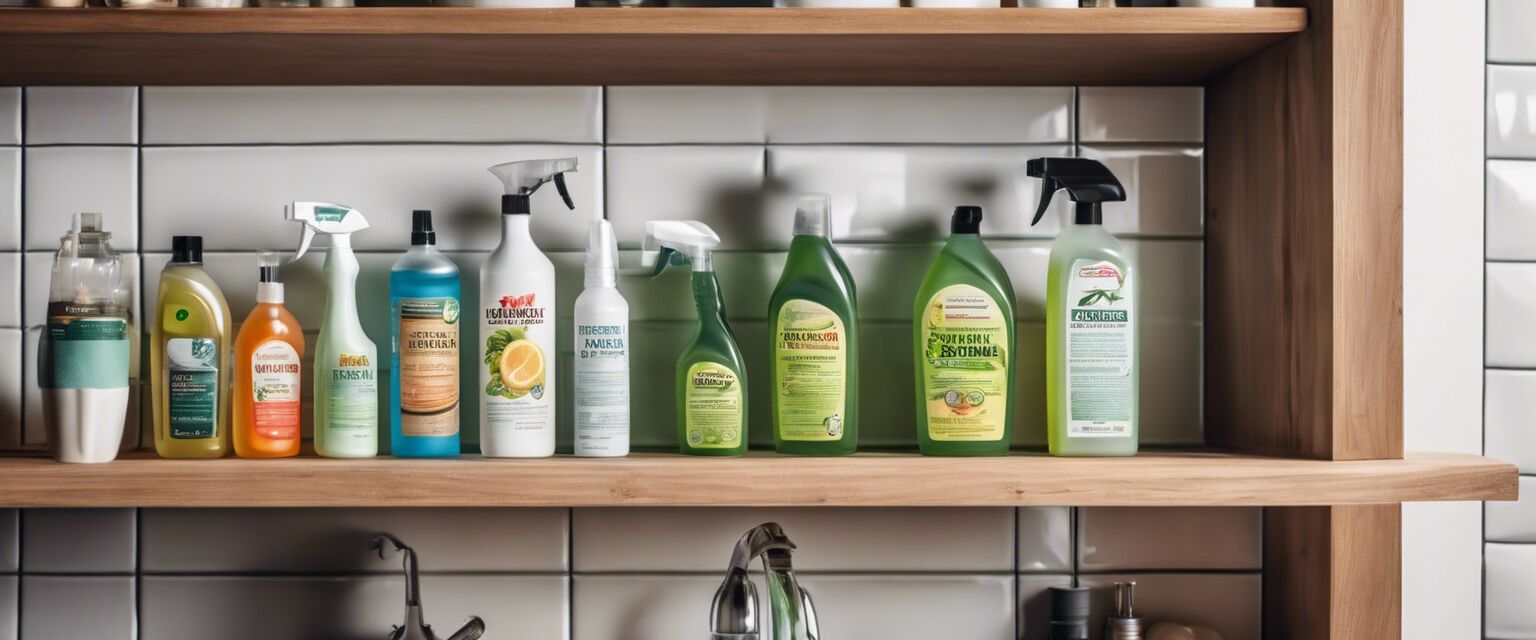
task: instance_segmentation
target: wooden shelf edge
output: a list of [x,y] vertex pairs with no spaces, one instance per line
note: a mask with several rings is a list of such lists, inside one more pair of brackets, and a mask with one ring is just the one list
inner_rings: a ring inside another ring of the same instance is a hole
[[1306,8],[1209,9],[1205,8],[1150,8],[1095,11],[1025,8],[971,9],[905,9],[677,8],[622,10],[590,8],[560,9],[522,9],[414,7],[404,8],[226,9],[157,9],[125,11],[0,8],[0,34],[125,34],[184,35],[236,34],[329,35],[937,35],[1217,35],[1297,33],[1307,26]]
[[1516,500],[1519,474],[1513,464],[1467,454],[1413,453],[1401,460],[1320,461],[1208,452],[1152,452],[1132,458],[1059,458],[1027,454],[990,458],[934,458],[905,454],[862,454],[846,458],[805,458],[758,454],[736,459],[695,458],[669,454],[638,454],[624,459],[556,458],[523,460],[494,460],[471,457],[455,460],[337,460],[310,458],[279,460],[164,460],[142,453],[105,465],[64,465],[45,458],[0,458],[0,507],[483,507],[742,506],[1306,506],[1384,504],[1417,501]]

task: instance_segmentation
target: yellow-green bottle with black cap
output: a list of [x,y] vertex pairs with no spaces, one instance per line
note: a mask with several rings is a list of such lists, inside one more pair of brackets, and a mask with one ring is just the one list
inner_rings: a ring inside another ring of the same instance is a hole
[[1032,224],[1040,221],[1055,191],[1065,191],[1074,204],[1072,223],[1060,233],[1051,248],[1047,275],[1046,335],[1048,438],[1050,454],[1060,456],[1128,456],[1137,454],[1139,434],[1139,323],[1136,269],[1123,247],[1102,225],[1103,203],[1126,200],[1125,189],[1108,168],[1094,159],[1056,157],[1029,160],[1028,175],[1043,179],[1042,199]]
[[1006,455],[1011,444],[1015,393],[1015,295],[1005,269],[981,239],[982,208],[962,205],[954,210],[951,235],[930,268],[918,292],[914,309],[914,339],[918,444],[923,455]]

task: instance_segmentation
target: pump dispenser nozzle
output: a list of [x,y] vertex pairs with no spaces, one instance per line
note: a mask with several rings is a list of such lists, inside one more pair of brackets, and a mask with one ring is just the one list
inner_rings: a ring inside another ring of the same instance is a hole
[[643,267],[654,267],[652,277],[660,275],[669,265],[691,264],[694,271],[712,271],[710,254],[720,243],[720,238],[711,228],[701,222],[684,220],[664,220],[646,222],[646,237],[641,256],[641,262]]
[[504,163],[492,166],[488,170],[502,180],[506,190],[502,200],[502,214],[530,214],[529,199],[544,183],[553,181],[560,195],[569,209],[574,209],[574,203],[565,184],[564,173],[577,171],[578,158],[569,158],[530,160]]
[[1074,224],[1102,224],[1101,203],[1111,201],[1124,201],[1126,196],[1124,187],[1105,165],[1094,159],[1063,157],[1047,157],[1028,160],[1027,175],[1044,180],[1040,204],[1030,225],[1038,224],[1044,215],[1056,191],[1067,190],[1069,197],[1076,205]]
[[339,245],[344,242],[350,248],[350,233],[369,228],[368,223],[359,211],[343,205],[315,202],[295,202],[285,208],[286,219],[304,224],[299,248],[288,262],[298,261],[306,253],[316,233],[325,233],[332,236],[334,244]]

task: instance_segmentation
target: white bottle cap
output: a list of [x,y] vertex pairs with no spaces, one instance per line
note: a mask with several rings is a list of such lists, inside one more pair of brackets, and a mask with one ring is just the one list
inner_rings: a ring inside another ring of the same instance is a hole
[[798,201],[794,226],[794,235],[812,235],[824,237],[829,236],[829,195],[822,193],[803,194]]
[[605,220],[594,220],[590,224],[585,266],[585,287],[616,287],[616,273],[618,262],[617,247],[611,224]]

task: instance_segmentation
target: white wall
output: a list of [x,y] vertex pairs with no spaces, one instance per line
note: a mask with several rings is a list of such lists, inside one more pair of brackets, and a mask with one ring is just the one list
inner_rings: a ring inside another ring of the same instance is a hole
[[[1485,32],[1485,3],[1480,0],[1405,0],[1405,187],[1404,236],[1405,444],[1407,449],[1482,453],[1483,248],[1483,131]],[[1481,637],[1482,512],[1480,503],[1418,503],[1404,506],[1403,549],[1403,639],[1414,640]]]

